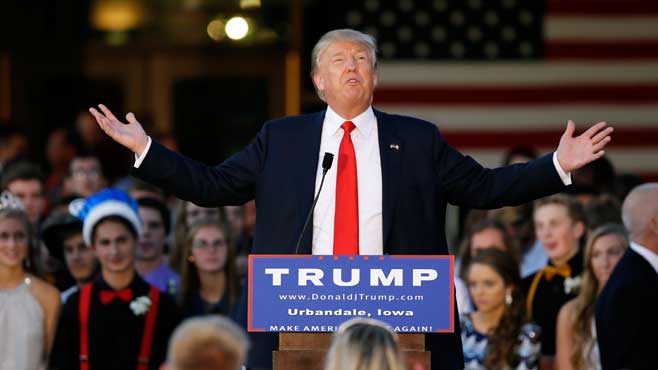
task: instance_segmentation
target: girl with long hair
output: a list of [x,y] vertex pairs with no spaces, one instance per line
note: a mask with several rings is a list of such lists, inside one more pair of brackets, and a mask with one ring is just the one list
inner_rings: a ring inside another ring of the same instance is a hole
[[406,370],[396,334],[381,321],[363,318],[354,318],[342,324],[333,336],[332,343],[326,357],[325,370]]
[[169,257],[169,265],[174,271],[182,275],[182,270],[185,263],[185,255],[182,250],[185,243],[191,227],[201,220],[213,220],[219,225],[223,219],[220,208],[210,208],[200,207],[189,201],[178,200],[175,209],[175,218],[173,236],[173,243]]
[[630,245],[624,226],[617,224],[605,224],[594,230],[587,240],[584,255],[585,261],[584,266],[583,279],[579,295],[564,305],[559,312],[557,324],[556,353],[556,368],[563,370],[597,370],[601,368],[595,330],[594,317],[596,299],[603,288],[615,266]]
[[27,214],[22,210],[19,201],[4,192],[0,206],[0,332],[2,336],[0,343],[0,370],[28,370],[43,369],[54,337],[57,316],[60,305],[59,290],[33,275],[34,259],[34,245],[31,245],[31,226]]
[[480,250],[471,260],[466,276],[469,292],[476,308],[474,312],[461,316],[462,340],[466,370],[531,369],[538,369],[541,351],[540,332],[539,326],[526,322],[523,296],[520,284],[521,280],[518,265],[515,260],[509,253],[493,248]]
[[217,314],[230,315],[239,297],[239,282],[235,275],[234,258],[233,251],[229,244],[228,234],[225,228],[219,225],[214,219],[198,221],[191,229],[181,251],[185,259],[182,267],[181,286],[179,299],[184,317],[188,317],[209,314]]

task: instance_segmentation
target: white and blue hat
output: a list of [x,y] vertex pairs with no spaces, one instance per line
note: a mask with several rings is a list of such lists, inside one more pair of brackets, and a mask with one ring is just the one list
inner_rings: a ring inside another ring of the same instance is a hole
[[141,231],[141,224],[138,212],[138,203],[125,192],[121,190],[108,188],[91,195],[85,199],[78,199],[72,202],[69,206],[69,212],[82,220],[83,224],[83,238],[86,245],[91,246],[92,242],[91,238],[94,227],[100,220],[110,216],[118,216],[129,222],[133,227],[135,232],[139,235]]

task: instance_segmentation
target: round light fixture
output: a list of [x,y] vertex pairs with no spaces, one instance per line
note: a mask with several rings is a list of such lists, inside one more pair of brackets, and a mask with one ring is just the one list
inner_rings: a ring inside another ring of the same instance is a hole
[[228,37],[233,40],[239,40],[245,37],[249,30],[249,26],[246,20],[242,17],[237,16],[230,19],[226,24],[225,30]]
[[207,32],[210,38],[214,40],[215,41],[220,41],[226,36],[225,31],[225,27],[224,23],[220,20],[219,19],[215,19],[210,22],[207,27]]

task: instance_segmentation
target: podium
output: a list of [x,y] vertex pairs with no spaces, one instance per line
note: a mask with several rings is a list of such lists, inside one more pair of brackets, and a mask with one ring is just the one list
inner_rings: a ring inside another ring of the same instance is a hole
[[[331,343],[332,337],[332,333],[279,333],[279,351],[273,351],[273,370],[323,370],[325,363],[325,358]],[[420,364],[422,369],[430,370],[430,352],[425,351],[425,334],[398,334],[400,346],[404,354],[408,370],[417,369]]]
[[430,369],[431,353],[426,350],[426,341],[428,333],[447,333],[457,335],[454,331],[454,261],[452,256],[393,255],[388,256],[249,255],[248,315],[248,331],[278,333],[280,346],[273,350],[270,346],[261,353],[264,357],[272,352],[273,370],[322,370],[332,339],[333,332],[344,322],[355,317],[371,318],[385,323],[398,333],[399,343],[409,370]]

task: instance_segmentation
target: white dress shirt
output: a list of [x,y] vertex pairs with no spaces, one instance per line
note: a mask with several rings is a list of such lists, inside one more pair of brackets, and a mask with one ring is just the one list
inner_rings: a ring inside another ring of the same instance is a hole
[[641,245],[634,242],[630,242],[630,248],[634,251],[642,256],[653,268],[658,275],[658,254],[656,254],[647,248]]
[[[383,255],[382,183],[381,167],[377,123],[373,110],[370,106],[365,112],[350,120],[356,127],[351,134],[356,157],[356,162],[358,197],[359,242],[359,252],[363,255]],[[327,173],[324,185],[313,214],[313,231],[312,254],[329,255],[333,254],[333,246],[338,152],[344,131],[340,126],[347,120],[341,117],[328,106],[324,119],[320,147],[319,163],[317,171],[315,193],[317,193],[322,176],[322,168],[321,164],[325,151],[334,154],[334,162],[331,168]]]
[[[351,135],[356,157],[358,197],[359,241],[360,255],[383,255],[382,181],[377,121],[371,106],[365,111],[351,120],[356,126]],[[341,117],[328,106],[324,117],[317,170],[315,193],[316,195],[322,178],[322,162],[325,151],[334,154],[334,162],[331,168],[327,173],[321,194],[313,214],[313,230],[312,253],[320,255],[333,255],[333,244],[335,205],[336,173],[339,147],[344,131],[340,126],[347,120]],[[565,173],[559,164],[556,151],[553,155],[553,163],[560,177],[565,185],[571,185],[571,178],[570,173]],[[148,153],[152,140],[148,137],[147,146],[141,155],[135,155],[134,167],[138,168]]]

